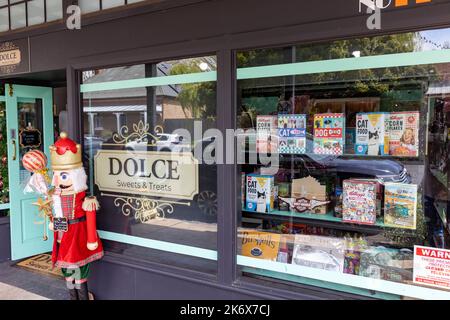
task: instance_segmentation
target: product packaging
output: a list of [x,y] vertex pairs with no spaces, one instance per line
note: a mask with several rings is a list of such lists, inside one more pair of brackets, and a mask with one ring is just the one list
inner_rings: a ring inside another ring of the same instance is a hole
[[419,157],[419,130],[420,112],[394,112],[390,114],[388,130],[389,130],[389,151],[390,155],[401,157]]
[[246,210],[256,212],[267,213],[271,212],[274,208],[274,180],[273,176],[253,174],[248,174],[246,180]]
[[356,136],[355,153],[359,155],[370,155],[374,156],[381,155],[389,155],[389,137],[388,126],[390,117],[389,113],[374,112],[372,113],[358,113],[356,116]]
[[392,227],[410,229],[416,230],[417,195],[418,193],[418,186],[412,184],[390,183],[385,183],[385,203],[384,220],[385,226]]
[[306,115],[293,114],[293,115],[280,114],[278,117],[278,121],[279,153],[290,154],[302,154],[306,153]]
[[314,118],[314,153],[319,154],[342,155],[344,151],[345,141],[345,116],[341,113],[331,113],[327,114],[316,114]]

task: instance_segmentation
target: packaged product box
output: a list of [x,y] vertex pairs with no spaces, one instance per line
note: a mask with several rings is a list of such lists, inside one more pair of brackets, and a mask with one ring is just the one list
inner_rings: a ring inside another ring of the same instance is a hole
[[377,217],[380,213],[381,207],[381,186],[378,181],[369,179],[349,179],[343,181],[343,221],[346,222],[360,224],[367,224],[372,225],[376,223]]
[[278,117],[269,115],[258,115],[257,118],[256,148],[258,153],[276,153],[278,150],[278,135],[277,131],[278,127]]
[[280,234],[273,233],[267,232],[263,232],[252,230],[243,230],[239,232],[239,237],[241,244],[241,254],[244,256],[260,259],[275,261],[277,261],[280,246],[281,236]]
[[274,176],[252,174],[248,174],[246,180],[246,210],[255,212],[268,213],[274,208]]
[[384,222],[385,226],[398,228],[411,229],[416,230],[416,222],[418,186],[412,184],[390,183],[386,183],[385,186]]
[[326,114],[316,114],[314,117],[314,153],[319,154],[342,155],[344,151],[345,141],[345,116],[341,113],[330,113]]
[[390,113],[375,112],[370,113],[358,113],[356,116],[356,136],[355,153],[359,155],[371,155],[378,156],[389,155],[389,133],[388,128],[390,116]]
[[302,154],[306,153],[306,115],[300,114],[278,114],[278,133],[279,141],[278,152],[286,154]]
[[360,266],[361,260],[361,253],[368,248],[367,240],[362,237],[357,237],[351,238],[349,237],[345,239],[346,243],[346,248],[344,256],[344,273],[348,274],[359,275]]
[[342,273],[344,269],[345,240],[341,238],[311,235],[297,234],[295,236],[293,255],[292,258],[292,264],[307,267],[320,269]]
[[390,114],[388,129],[389,133],[389,151],[390,155],[401,157],[419,157],[419,130],[420,112],[394,112]]
[[327,192],[326,185],[321,184],[318,180],[311,176],[307,177],[293,180],[291,188],[291,202],[290,204],[292,209],[300,213],[304,212],[318,214],[328,214],[328,205],[330,202]]
[[413,276],[413,267],[414,255],[412,251],[408,249],[396,249],[383,247],[370,247],[361,253],[359,275],[370,278],[390,281],[399,282],[407,282],[412,280]]

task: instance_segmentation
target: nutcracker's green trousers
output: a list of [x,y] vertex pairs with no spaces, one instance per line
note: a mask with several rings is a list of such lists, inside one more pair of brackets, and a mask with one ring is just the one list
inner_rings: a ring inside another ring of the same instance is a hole
[[66,281],[73,281],[77,284],[83,283],[86,282],[89,276],[90,270],[90,264],[87,264],[83,266],[78,268],[73,269],[61,268],[63,276],[66,278]]

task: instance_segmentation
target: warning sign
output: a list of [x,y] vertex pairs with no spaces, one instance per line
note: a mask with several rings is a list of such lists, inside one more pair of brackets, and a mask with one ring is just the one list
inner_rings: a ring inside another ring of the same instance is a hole
[[414,283],[433,286],[446,289],[450,289],[450,250],[431,248],[429,247],[415,246],[414,251]]

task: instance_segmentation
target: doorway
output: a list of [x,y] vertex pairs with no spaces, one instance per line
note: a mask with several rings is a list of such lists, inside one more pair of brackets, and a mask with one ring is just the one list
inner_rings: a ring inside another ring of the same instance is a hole
[[[0,239],[5,240],[0,247],[0,261],[11,260],[16,260],[51,251],[52,241],[52,234],[46,230],[47,241],[44,241],[44,228],[43,219],[33,204],[38,198],[38,194],[25,194],[23,190],[25,182],[31,174],[24,169],[21,160],[24,154],[28,151],[37,149],[45,152],[49,158],[48,147],[54,142],[54,137],[58,136],[60,131],[66,130],[67,97],[66,92],[65,70],[28,74],[0,81]],[[34,144],[32,140],[40,140],[40,144]],[[26,141],[20,141],[21,135]]]

